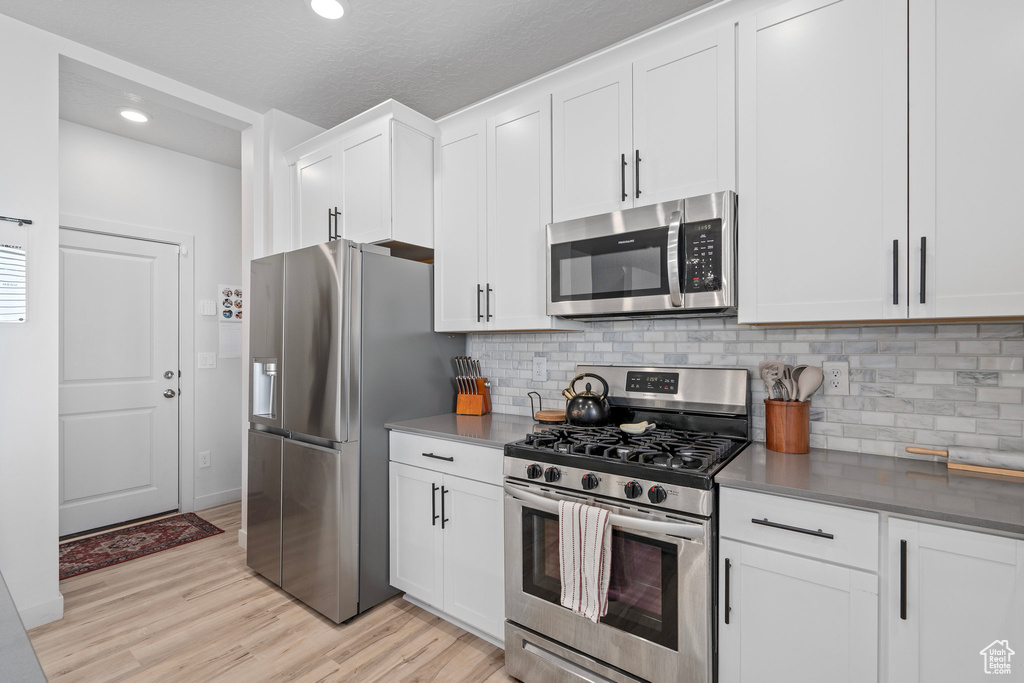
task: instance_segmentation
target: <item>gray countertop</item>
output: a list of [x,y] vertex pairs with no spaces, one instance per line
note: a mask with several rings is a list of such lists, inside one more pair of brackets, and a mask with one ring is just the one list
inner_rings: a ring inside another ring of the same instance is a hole
[[417,419],[384,424],[387,429],[493,447],[503,447],[506,443],[522,439],[538,425],[531,417],[499,413],[491,413],[483,416],[474,416],[447,414]]
[[45,677],[2,576],[0,574],[0,680],[24,683],[47,683]]
[[768,450],[763,443],[753,443],[715,477],[720,486],[767,492],[995,530],[1024,536],[1024,480],[996,479],[947,470],[945,463],[811,448],[810,454],[786,454]]

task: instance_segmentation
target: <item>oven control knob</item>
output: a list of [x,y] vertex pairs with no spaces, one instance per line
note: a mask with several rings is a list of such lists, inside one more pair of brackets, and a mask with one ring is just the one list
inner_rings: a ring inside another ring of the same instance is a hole
[[638,498],[643,492],[642,486],[637,481],[630,481],[625,485],[624,490],[626,497],[630,499]]
[[560,474],[559,470],[555,467],[548,467],[544,473],[544,478],[546,482],[555,482],[560,478]]
[[584,490],[591,490],[596,489],[599,484],[599,478],[595,474],[589,473],[582,476],[582,486]]
[[648,497],[651,503],[656,504],[662,504],[667,498],[667,492],[661,485],[654,485],[648,492]]
[[542,470],[539,464],[529,464],[526,469],[527,477],[530,479],[535,479],[539,478],[542,474]]

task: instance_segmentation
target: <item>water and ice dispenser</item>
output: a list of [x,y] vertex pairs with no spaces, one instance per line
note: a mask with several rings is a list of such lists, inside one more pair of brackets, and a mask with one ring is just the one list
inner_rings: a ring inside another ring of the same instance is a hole
[[253,394],[253,401],[252,408],[254,416],[277,419],[276,387],[278,370],[278,358],[253,358],[252,380]]

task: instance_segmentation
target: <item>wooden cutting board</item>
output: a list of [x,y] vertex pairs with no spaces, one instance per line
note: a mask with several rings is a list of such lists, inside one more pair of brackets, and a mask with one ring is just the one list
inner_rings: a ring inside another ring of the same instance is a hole
[[535,413],[535,418],[538,422],[555,423],[559,423],[564,422],[566,418],[566,414],[564,410],[542,410]]

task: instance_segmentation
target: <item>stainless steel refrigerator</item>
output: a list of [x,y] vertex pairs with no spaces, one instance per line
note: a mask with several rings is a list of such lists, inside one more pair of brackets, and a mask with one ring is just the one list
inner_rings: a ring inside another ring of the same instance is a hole
[[339,240],[251,261],[250,296],[250,427],[248,439],[247,565],[300,600],[339,624],[396,593],[389,585],[388,538],[388,441],[384,422],[452,412],[454,397],[451,357],[465,352],[465,336],[432,332],[432,266],[386,255],[386,250]]

